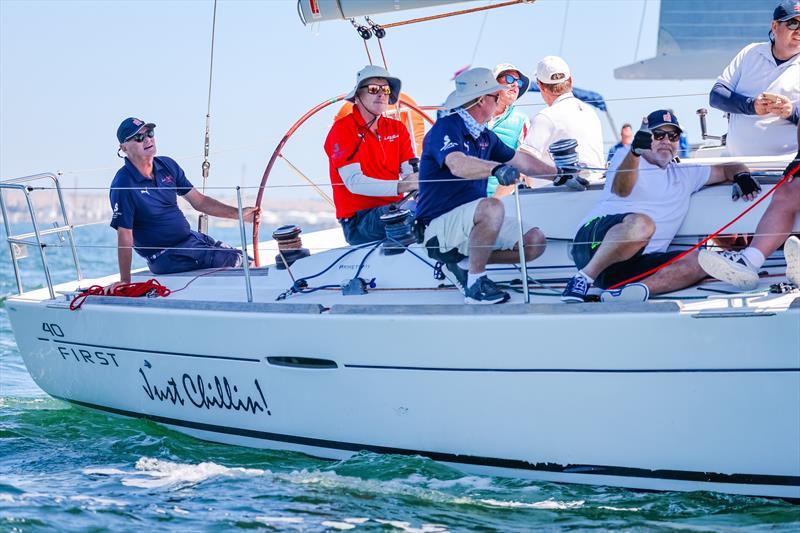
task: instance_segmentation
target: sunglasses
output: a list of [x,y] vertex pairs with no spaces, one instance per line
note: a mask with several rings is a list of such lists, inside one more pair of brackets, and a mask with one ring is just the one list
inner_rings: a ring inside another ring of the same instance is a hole
[[515,77],[509,73],[499,77],[498,82],[502,84],[509,85],[516,83],[519,88],[523,87],[524,81],[519,78]]
[[794,18],[786,21],[784,21],[785,26],[790,30],[794,30],[798,29],[799,26],[800,28],[800,19]]
[[138,133],[126,139],[126,142],[132,140],[138,143],[142,143],[145,138],[154,138],[154,129],[150,129],[142,133]]
[[677,131],[673,131],[669,132],[664,130],[659,130],[657,129],[652,131],[653,139],[658,141],[663,140],[666,136],[670,141],[674,142],[679,141],[681,133]]
[[392,93],[391,87],[388,85],[377,85],[371,84],[365,86],[368,94],[372,95],[376,95],[382,93],[387,96]]

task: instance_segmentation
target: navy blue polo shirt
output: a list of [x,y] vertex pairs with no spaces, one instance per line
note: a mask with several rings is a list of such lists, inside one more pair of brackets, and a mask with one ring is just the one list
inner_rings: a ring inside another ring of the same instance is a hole
[[115,229],[124,228],[132,230],[135,250],[143,257],[147,257],[166,248],[174,246],[188,238],[191,233],[190,225],[177,205],[177,196],[187,194],[193,187],[178,164],[173,159],[166,157],[154,157],[154,179],[145,178],[129,159],[125,158],[125,164],[116,174],[111,185],[110,200],[113,213],[110,225]]
[[505,164],[514,157],[515,151],[503,143],[496,134],[486,127],[477,140],[470,135],[462,118],[458,114],[453,113],[438,120],[425,136],[420,164],[418,201],[416,217],[426,223],[461,205],[487,196],[487,179],[473,180],[462,179],[453,175],[445,163],[446,156],[453,152],[461,152],[466,155]]

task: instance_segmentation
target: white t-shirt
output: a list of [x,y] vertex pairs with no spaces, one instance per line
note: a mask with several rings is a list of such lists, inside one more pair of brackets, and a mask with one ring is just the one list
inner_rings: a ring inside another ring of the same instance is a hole
[[[771,42],[749,44],[736,55],[717,81],[731,90],[749,97],[753,97],[764,92],[786,95],[796,106],[800,100],[800,55],[777,66],[771,51]],[[765,115],[748,115],[731,113],[727,138],[727,154],[734,156],[784,155],[794,154],[797,150],[797,126],[790,121],[771,114]]]
[[545,162],[554,164],[547,147],[555,141],[570,138],[576,139],[578,143],[577,150],[579,161],[592,167],[601,168],[605,167],[606,161],[603,145],[602,126],[598,115],[590,105],[581,101],[570,92],[558,97],[552,104],[535,115],[532,121],[530,130],[523,143],[523,147]]
[[711,170],[709,166],[690,165],[672,162],[664,169],[650,163],[641,156],[637,181],[630,195],[624,198],[612,193],[612,187],[617,169],[629,151],[629,148],[620,148],[613,157],[608,170],[601,200],[581,222],[579,227],[595,218],[611,214],[634,213],[646,214],[655,221],[656,228],[655,232],[643,253],[664,252],[676,235],[688,212],[691,195],[701,189],[709,181]]

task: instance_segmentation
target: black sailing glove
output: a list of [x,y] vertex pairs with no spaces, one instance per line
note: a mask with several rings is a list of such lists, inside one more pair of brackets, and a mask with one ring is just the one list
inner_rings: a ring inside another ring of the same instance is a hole
[[794,160],[789,163],[785,170],[783,174],[785,176],[792,176],[786,181],[789,182],[794,179],[800,179],[800,148]]
[[631,151],[636,157],[641,156],[642,152],[652,149],[652,135],[648,125],[647,117],[645,117],[642,122],[640,129],[636,133],[631,145]]
[[746,198],[751,195],[753,195],[751,199],[758,195],[762,190],[759,182],[748,172],[741,172],[734,175],[733,179],[734,183],[732,187],[732,200],[736,201],[740,198]]
[[557,167],[557,174],[553,181],[554,186],[560,186],[565,185],[571,189],[579,191],[586,191],[589,185],[589,181],[582,177],[578,174],[581,170],[580,166],[567,166],[563,167]]
[[502,164],[495,167],[492,172],[492,175],[498,179],[499,184],[506,186],[515,184],[520,176],[520,172],[516,168],[503,164]]

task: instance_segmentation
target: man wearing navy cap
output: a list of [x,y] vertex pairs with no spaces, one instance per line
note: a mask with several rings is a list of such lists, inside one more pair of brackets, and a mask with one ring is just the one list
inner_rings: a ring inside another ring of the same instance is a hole
[[[169,157],[157,156],[154,135],[155,124],[131,117],[122,122],[117,131],[120,152],[124,154],[125,164],[116,174],[111,184],[110,199],[113,212],[110,226],[117,230],[120,283],[131,283],[131,248],[146,259],[149,269],[155,274],[165,274],[200,269],[238,266],[242,265],[242,252],[202,233],[191,230],[189,223],[177,205],[177,195],[183,196],[196,210],[212,216],[234,219],[238,219],[238,209],[215,200],[194,189],[179,165]],[[260,208],[248,206],[243,213],[246,222],[258,221]]]
[[791,155],[798,149],[795,132],[800,116],[800,0],[782,0],[774,10],[769,34],[770,42],[753,43],[744,47],[735,57],[717,80],[710,93],[710,105],[730,114],[727,138],[727,154],[734,156]]
[[[634,136],[631,147],[618,150],[610,163],[601,200],[582,221],[573,241],[573,258],[579,271],[568,283],[562,295],[562,302],[582,302],[587,300],[589,288],[594,284],[603,290],[649,271],[669,261],[681,252],[667,251],[688,212],[691,195],[708,185],[724,182],[734,182],[733,199],[743,198],[748,201],[754,199],[762,189],[743,164],[733,163],[708,167],[676,162],[682,130],[674,113],[668,110],[656,110],[643,119],[641,128]],[[704,278],[706,274],[699,265],[696,252],[655,272],[638,283],[629,284],[618,290],[607,290],[601,293],[601,301],[623,300],[644,301],[652,294],[675,291],[690,286]]]

